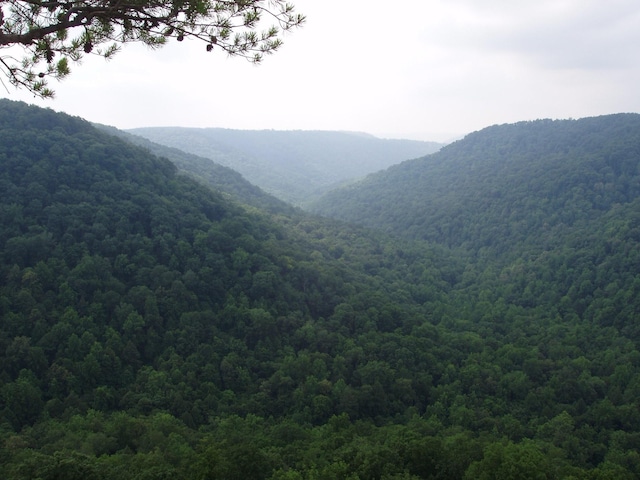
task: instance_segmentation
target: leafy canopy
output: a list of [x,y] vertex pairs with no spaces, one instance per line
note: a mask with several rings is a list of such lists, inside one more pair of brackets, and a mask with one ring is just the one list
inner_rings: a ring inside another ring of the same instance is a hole
[[259,64],[264,55],[274,53],[282,44],[282,33],[301,25],[305,19],[303,15],[295,13],[293,5],[283,0],[90,0],[81,1],[61,0],[1,0],[0,5],[0,49],[4,49],[4,54],[0,53],[0,68],[13,86],[26,88],[39,97],[51,97],[55,94],[47,85],[47,78],[62,79],[70,73],[69,63],[80,61],[85,54],[95,54],[108,58],[112,57],[125,42],[141,42],[153,48],[163,46],[169,37],[181,41],[190,36],[205,43],[207,51],[221,50],[232,56],[242,57]]

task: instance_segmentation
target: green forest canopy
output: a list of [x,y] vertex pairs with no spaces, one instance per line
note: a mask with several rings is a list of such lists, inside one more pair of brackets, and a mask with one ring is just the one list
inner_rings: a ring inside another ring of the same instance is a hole
[[640,410],[640,359],[637,326],[639,290],[637,216],[634,201],[614,204],[595,219],[587,242],[569,238],[588,224],[567,225],[566,243],[557,242],[541,253],[523,239],[505,259],[495,259],[466,244],[449,246],[401,239],[297,212],[270,213],[243,206],[241,197],[230,199],[179,173],[173,164],[70,116],[6,101],[0,103],[0,411],[0,463],[4,479],[247,478],[282,479],[553,478],[636,478],[639,474]]
[[315,212],[389,231],[405,236],[455,247],[464,246],[475,252],[485,249],[501,254],[511,249],[516,252],[536,244],[545,249],[554,249],[568,242],[567,234],[598,222],[615,208],[633,203],[640,193],[640,114],[618,114],[577,120],[544,120],[489,127],[445,147],[435,154],[402,163],[370,176],[359,183],[328,193],[310,209]]

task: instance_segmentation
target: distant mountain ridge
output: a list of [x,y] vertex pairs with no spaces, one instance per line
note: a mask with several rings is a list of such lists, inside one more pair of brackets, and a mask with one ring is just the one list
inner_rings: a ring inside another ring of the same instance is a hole
[[318,131],[239,130],[215,128],[149,127],[127,130],[149,140],[207,158],[238,171],[249,181],[281,199],[296,205],[304,205],[321,194],[340,184],[353,181],[402,161],[436,152],[444,144],[409,140],[382,139],[366,134],[348,132]]
[[396,233],[406,237],[422,239],[450,246],[464,246],[477,250],[488,248],[496,252],[505,252],[520,242],[538,243],[541,248],[562,238],[567,228],[583,228],[615,206],[632,202],[640,196],[640,114],[618,114],[577,120],[546,120],[494,126],[475,132],[429,156],[405,162],[370,176],[358,183],[330,192],[310,207],[317,213]]
[[135,145],[142,147],[155,155],[169,159],[180,171],[193,177],[218,191],[231,195],[237,201],[241,203],[273,212],[292,212],[293,208],[288,204],[265,192],[259,187],[249,182],[237,171],[205,158],[168,146],[153,142],[141,136],[126,132],[106,125],[94,124],[95,127]]

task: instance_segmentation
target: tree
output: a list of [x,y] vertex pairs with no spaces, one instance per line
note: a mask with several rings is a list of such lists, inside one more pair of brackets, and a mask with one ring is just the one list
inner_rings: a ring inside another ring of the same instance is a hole
[[464,479],[491,480],[520,480],[529,479],[533,480],[542,479],[557,478],[551,460],[546,456],[538,445],[532,441],[526,441],[517,444],[510,442],[506,444],[498,443],[492,443],[485,448],[483,459],[472,463],[465,473]]
[[[0,68],[13,86],[25,88],[40,97],[51,97],[55,94],[47,85],[47,78],[62,79],[70,73],[69,62],[77,63],[87,54],[97,54],[107,59],[112,57],[124,43],[141,42],[152,48],[163,46],[170,37],[180,42],[189,37],[205,42],[207,52],[218,48],[230,55],[243,57],[255,63],[260,63],[264,55],[274,53],[282,44],[282,33],[301,25],[306,17],[295,12],[293,5],[283,0],[87,0],[80,1],[61,0],[3,0],[0,4],[0,48],[8,51],[0,57]],[[21,49],[23,53],[22,58],[13,55]]]

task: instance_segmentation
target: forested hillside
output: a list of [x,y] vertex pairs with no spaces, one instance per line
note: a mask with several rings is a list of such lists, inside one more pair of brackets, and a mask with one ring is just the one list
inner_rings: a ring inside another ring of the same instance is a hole
[[234,199],[243,204],[259,208],[274,213],[288,213],[293,214],[295,210],[291,205],[265,192],[259,187],[249,182],[237,171],[219,164],[208,158],[201,157],[187,152],[153,142],[141,136],[128,133],[106,125],[94,124],[95,127],[99,129],[123,139],[128,142],[142,147],[155,155],[168,159],[182,172],[222,193],[230,194]]
[[329,193],[312,206],[311,211],[385,230],[404,236],[455,247],[462,246],[474,251],[483,250],[502,255],[508,252],[521,253],[521,249],[535,245],[547,249],[565,245],[568,231],[593,225],[616,208],[636,201],[640,193],[640,114],[620,114],[577,120],[550,121],[545,120],[490,127],[472,134],[432,155],[405,162],[373,175],[358,183]]
[[244,206],[184,175],[173,164],[78,119],[18,103],[2,101],[0,113],[0,474],[8,480],[45,479],[411,479],[542,478],[631,479],[640,476],[640,352],[636,318],[640,310],[636,208],[631,204],[615,206],[602,216],[611,220],[590,231],[590,241],[577,240],[547,254],[515,259],[506,265],[468,249],[402,239],[295,212],[268,213]]
[[132,129],[128,131],[157,143],[169,146],[207,158],[238,171],[251,182],[279,198],[295,205],[304,205],[328,190],[341,184],[350,182],[399,162],[437,151],[443,145],[433,142],[382,139],[359,133],[323,131],[285,131],[265,130],[259,131],[212,128],[201,129],[195,128],[157,127]]

